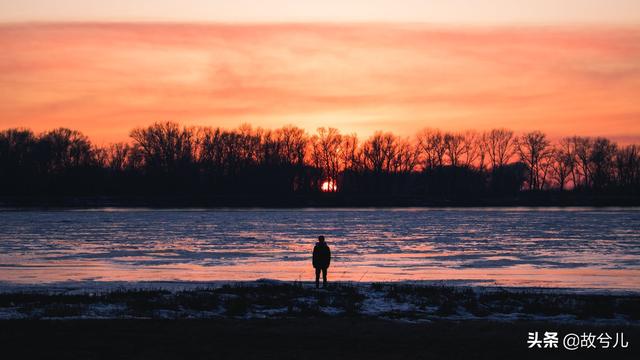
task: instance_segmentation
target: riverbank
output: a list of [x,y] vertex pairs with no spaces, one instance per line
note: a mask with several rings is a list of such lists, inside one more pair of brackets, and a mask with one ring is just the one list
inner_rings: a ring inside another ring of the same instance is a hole
[[70,283],[56,286],[4,286],[0,295],[0,318],[7,319],[279,319],[306,318],[360,318],[394,320],[417,323],[440,321],[548,321],[566,324],[623,325],[640,325],[640,294],[633,292],[597,290],[452,286],[405,282],[387,283],[332,283],[326,288],[316,289],[312,283],[263,280],[252,282],[191,283],[187,282],[114,284],[97,286]]
[[[369,283],[333,283],[324,289],[316,289],[313,283],[263,281],[198,283],[186,282],[98,283],[87,282],[40,285],[2,285],[0,289],[0,342],[3,353],[20,354],[20,358],[111,359],[174,359],[178,358],[229,359],[460,359],[533,358],[562,359],[609,358],[636,359],[640,327],[640,296],[637,292],[577,289],[483,287],[462,285],[440,285],[415,282]],[[574,351],[567,350],[561,341],[567,334],[609,334],[613,337],[623,333],[625,346],[605,348],[596,340],[596,348],[580,348]],[[560,340],[557,348],[528,348],[529,333],[557,332]]]
[[191,196],[172,196],[164,195],[142,196],[51,196],[47,195],[37,196],[0,196],[0,208],[15,209],[75,209],[115,207],[124,208],[232,208],[304,208],[308,207],[325,208],[380,207],[397,207],[401,208],[414,207],[436,208],[441,207],[620,207],[640,207],[640,196],[636,194],[601,193],[546,190],[548,191],[522,191],[510,196],[483,196],[459,198],[410,196],[385,196],[373,194],[360,195],[336,193],[319,193],[274,197],[267,193],[242,197],[214,196],[203,196],[199,194]]

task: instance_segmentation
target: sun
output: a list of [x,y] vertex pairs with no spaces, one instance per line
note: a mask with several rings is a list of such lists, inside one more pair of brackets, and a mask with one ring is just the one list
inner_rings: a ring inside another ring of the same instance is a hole
[[324,181],[321,186],[321,190],[324,192],[336,192],[337,190],[337,186],[336,182],[332,179],[328,179]]

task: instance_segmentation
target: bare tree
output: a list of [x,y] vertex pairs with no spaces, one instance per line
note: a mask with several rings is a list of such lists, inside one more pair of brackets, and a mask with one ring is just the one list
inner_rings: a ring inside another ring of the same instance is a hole
[[340,165],[342,136],[337,129],[321,127],[317,129],[317,134],[311,138],[312,156],[312,160],[315,166],[323,170],[323,174],[327,180],[336,182],[341,169]]
[[[554,156],[556,165],[562,167],[561,172],[567,171],[568,173],[566,178],[564,178],[562,183],[558,182],[561,191],[563,190],[571,184],[571,187],[576,187],[578,183],[578,178],[579,176],[577,172],[576,165],[575,144],[572,137],[565,137],[560,140],[554,150]],[[561,180],[557,171],[555,171],[555,180]]]
[[593,141],[587,137],[581,137],[576,136],[572,137],[573,147],[576,159],[575,176],[576,180],[575,185],[585,188],[589,188],[591,185],[591,177],[589,165]]
[[463,136],[462,143],[462,148],[463,148],[461,160],[461,165],[469,168],[473,167],[475,163],[479,160],[481,151],[479,144],[479,136],[477,132],[470,130],[472,131],[466,131],[461,135]]
[[538,183],[539,189],[548,189],[552,184],[552,178],[555,164],[553,154],[553,149],[551,148],[543,155],[539,163],[538,169]]
[[446,152],[446,148],[443,134],[439,130],[427,128],[420,131],[417,135],[417,139],[418,147],[423,158],[424,169],[429,169],[442,166],[444,157]]
[[449,159],[449,164],[454,167],[458,167],[460,162],[463,154],[465,150],[464,143],[464,135],[457,133],[445,133],[444,138],[444,145],[446,152],[446,154]]
[[280,157],[288,164],[293,165],[302,166],[305,158],[305,153],[307,145],[307,137],[303,129],[290,125],[277,130],[275,134],[276,138],[281,145],[280,150]]
[[0,132],[0,164],[4,169],[5,174],[20,169],[25,169],[32,165],[35,147],[37,140],[33,132],[28,129],[13,128],[4,130]]
[[605,138],[599,137],[593,141],[589,159],[590,170],[592,187],[597,190],[601,190],[611,183],[614,166],[614,159],[618,145]]
[[40,135],[40,142],[44,147],[49,155],[48,162],[48,170],[54,172],[61,171],[66,168],[75,167],[86,166],[91,164],[93,159],[92,146],[88,138],[83,134],[77,131],[64,128],[59,128]]
[[241,168],[245,168],[257,163],[269,161],[273,161],[273,157],[278,156],[278,150],[272,141],[272,132],[258,128],[254,130],[250,124],[242,124],[236,131],[231,133],[230,136],[237,147],[229,149],[229,152],[234,152]]
[[529,177],[528,182],[529,190],[539,190],[543,188],[548,168],[550,151],[550,143],[545,134],[539,131],[536,131],[527,133],[516,139],[516,148],[521,161],[526,165],[529,171]]
[[476,138],[476,147],[478,151],[478,166],[479,170],[484,171],[486,170],[486,159],[488,155],[489,149],[489,132],[484,132]]
[[618,185],[624,188],[630,188],[640,185],[640,147],[634,144],[619,148],[615,155],[616,171],[616,176]]
[[633,145],[621,147],[607,138],[565,137],[552,146],[545,134],[535,131],[515,137],[511,130],[496,129],[480,134],[473,131],[444,133],[434,129],[424,129],[412,140],[386,132],[377,132],[361,143],[355,134],[343,136],[334,128],[320,128],[311,138],[303,129],[290,125],[274,130],[254,128],[246,124],[231,130],[205,127],[189,128],[168,122],[135,129],[130,133],[133,141],[104,147],[93,146],[87,137],[76,131],[62,128],[36,135],[26,129],[8,129],[0,132],[0,196],[31,193],[35,189],[44,195],[50,189],[63,195],[72,194],[94,195],[105,191],[109,194],[152,196],[174,195],[215,199],[260,197],[298,201],[300,193],[319,188],[321,180],[328,182],[322,189],[335,191],[337,182],[347,195],[366,196],[377,193],[409,199],[416,196],[461,197],[512,195],[523,189],[545,190],[553,186],[561,191],[582,189],[606,192],[607,197],[629,196],[635,202],[640,192],[640,147]]
[[222,167],[223,163],[222,144],[221,142],[222,132],[220,128],[213,129],[211,128],[201,128],[196,130],[196,133],[198,148],[196,152],[197,161],[206,171],[213,171]]
[[365,165],[367,169],[377,173],[385,171],[391,171],[392,166],[397,150],[397,145],[395,136],[390,133],[377,132],[366,140],[363,146],[363,157]]
[[514,146],[514,135],[513,131],[505,129],[492,129],[487,135],[486,140],[487,152],[492,164],[492,168],[497,168],[506,165],[513,155],[515,151]]
[[412,144],[410,140],[406,138],[401,139],[397,139],[397,144],[396,149],[395,156],[392,162],[392,170],[395,172],[408,173],[413,171],[417,165],[419,161],[419,152],[414,144]]
[[563,146],[561,140],[561,144],[552,149],[551,154],[553,161],[553,165],[551,169],[551,176],[557,185],[560,191],[564,191],[571,176],[574,162],[573,155],[570,151]]
[[350,171],[355,171],[359,170],[362,165],[362,155],[359,147],[357,135],[355,133],[348,135],[344,135],[342,139],[342,145],[341,160],[343,169]]
[[131,147],[129,144],[123,143],[116,143],[111,145],[110,145],[107,151],[107,163],[108,167],[113,171],[123,171],[127,168],[129,155],[130,155]]
[[154,169],[166,172],[174,172],[177,168],[191,163],[193,159],[193,131],[185,127],[181,129],[177,123],[167,122],[163,123],[156,123],[146,128],[138,128],[133,130],[130,134],[136,144],[140,146],[144,154],[145,160],[145,165],[150,166]]

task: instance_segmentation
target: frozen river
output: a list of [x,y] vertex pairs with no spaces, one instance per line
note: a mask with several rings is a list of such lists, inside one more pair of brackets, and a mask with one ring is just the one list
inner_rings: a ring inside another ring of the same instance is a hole
[[374,281],[437,280],[491,285],[595,288],[640,290],[640,209],[526,209],[498,208],[494,209],[306,209],[284,210],[182,210],[106,209],[75,211],[0,211],[0,283],[34,284],[67,281],[169,281],[250,280],[264,278],[287,280],[311,280],[313,276],[310,260],[312,247],[318,235],[325,235],[334,255],[328,280]]

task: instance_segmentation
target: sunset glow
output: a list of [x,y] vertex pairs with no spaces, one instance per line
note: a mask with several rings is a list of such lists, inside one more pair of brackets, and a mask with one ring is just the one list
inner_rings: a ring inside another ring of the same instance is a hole
[[335,181],[331,179],[327,179],[329,180],[324,181],[321,186],[321,190],[324,192],[336,192],[338,188],[337,185]]
[[640,28],[626,26],[540,27],[442,26],[398,24],[216,24],[94,24],[6,24],[0,26],[0,127],[29,127],[37,131],[63,126],[78,129],[98,144],[127,140],[131,128],[169,120],[189,125],[236,127],[245,122],[269,129],[292,123],[312,133],[318,126],[330,126],[365,138],[377,130],[392,131],[400,135],[413,135],[418,128],[435,127],[445,130],[510,128],[516,131],[542,130],[554,138],[566,135],[606,136],[625,144],[640,140],[640,107],[636,98],[640,88]]

